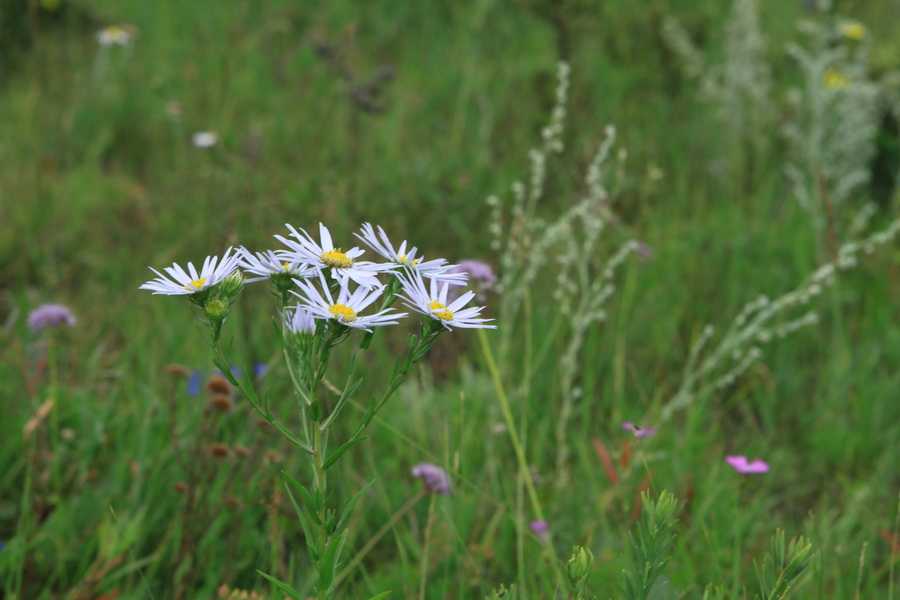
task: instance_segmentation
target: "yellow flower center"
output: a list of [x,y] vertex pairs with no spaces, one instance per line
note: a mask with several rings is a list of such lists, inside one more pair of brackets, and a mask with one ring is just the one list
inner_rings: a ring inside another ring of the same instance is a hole
[[189,290],[193,288],[195,290],[199,290],[206,284],[207,278],[198,278],[188,283],[185,287]]
[[854,41],[860,41],[866,36],[866,29],[861,23],[855,22],[850,22],[842,25],[840,29],[841,33],[847,38]]
[[454,319],[454,313],[446,307],[447,306],[440,302],[435,300],[430,302],[429,307],[432,312],[434,316],[442,320],[447,321]]
[[289,262],[284,262],[283,261],[282,266],[283,271],[288,272],[289,272],[291,267]]
[[349,306],[342,304],[334,304],[329,307],[330,313],[337,319],[347,323],[355,321],[357,318],[357,313]]
[[827,88],[835,90],[845,88],[849,83],[849,81],[845,75],[838,71],[833,69],[828,69],[824,75],[824,83]]
[[353,262],[351,258],[339,248],[337,248],[324,252],[320,257],[323,262],[327,265],[334,268],[348,268],[352,266]]

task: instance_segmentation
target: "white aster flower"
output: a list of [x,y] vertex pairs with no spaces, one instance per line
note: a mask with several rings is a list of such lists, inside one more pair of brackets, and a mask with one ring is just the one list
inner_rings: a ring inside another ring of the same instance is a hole
[[240,257],[240,267],[246,272],[255,276],[244,280],[248,283],[269,279],[274,276],[283,275],[292,278],[312,276],[316,273],[316,269],[304,263],[297,261],[291,254],[284,250],[256,252],[252,252],[244,247],[237,249]]
[[360,233],[353,234],[382,257],[407,269],[420,272],[423,276],[441,281],[445,281],[453,285],[462,285],[466,283],[467,273],[455,269],[455,265],[450,265],[446,259],[441,258],[425,261],[423,256],[417,256],[419,250],[414,246],[407,247],[407,241],[403,240],[396,250],[382,227],[378,226],[377,230],[369,223],[363,223]]
[[297,230],[289,224],[286,225],[291,233],[292,240],[276,234],[275,238],[288,247],[294,260],[313,266],[319,270],[330,268],[334,278],[340,280],[350,278],[359,285],[369,289],[382,287],[377,277],[380,273],[391,272],[396,266],[392,264],[381,264],[357,260],[365,252],[356,246],[346,251],[334,246],[329,230],[320,222],[320,235],[321,243],[316,243],[304,229]]
[[382,296],[384,290],[383,286],[374,289],[370,289],[360,285],[351,293],[349,289],[349,278],[344,277],[341,281],[337,299],[333,297],[324,274],[319,272],[319,288],[309,280],[295,280],[302,293],[292,292],[301,299],[300,307],[309,311],[315,319],[332,320],[348,327],[370,331],[372,327],[398,324],[397,319],[406,316],[406,313],[398,313],[389,308],[370,315],[359,314]]
[[172,295],[188,295],[197,293],[216,285],[237,270],[240,260],[240,255],[232,252],[230,246],[221,258],[213,256],[207,256],[199,273],[192,263],[188,263],[186,270],[176,263],[163,269],[169,276],[164,275],[152,267],[150,269],[157,277],[141,285],[139,289],[149,290],[155,294]]
[[104,47],[117,46],[125,46],[129,45],[134,35],[135,30],[133,26],[127,25],[110,25],[100,30],[97,34],[97,40],[100,45]]
[[215,145],[218,141],[218,136],[215,132],[209,131],[201,131],[193,134],[192,138],[192,142],[195,147],[203,149],[207,149]]
[[494,319],[486,319],[479,316],[484,307],[462,308],[475,297],[475,292],[467,291],[448,304],[448,291],[450,286],[448,282],[441,283],[434,279],[430,279],[430,285],[427,289],[422,275],[416,271],[411,273],[398,275],[404,289],[400,294],[409,308],[437,321],[447,329],[458,328],[497,328],[489,323]]
[[300,306],[296,306],[292,311],[288,311],[285,316],[285,322],[287,329],[293,333],[308,335],[314,335],[316,331],[315,321],[313,315],[307,310]]

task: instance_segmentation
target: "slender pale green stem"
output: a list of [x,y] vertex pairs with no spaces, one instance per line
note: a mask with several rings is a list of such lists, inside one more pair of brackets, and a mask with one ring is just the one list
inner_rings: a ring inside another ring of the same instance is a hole
[[428,559],[431,533],[435,503],[435,496],[432,495],[429,503],[429,507],[425,530],[420,572],[420,579],[419,600],[425,600],[425,596],[427,584],[428,564]]
[[[491,376],[507,429],[526,487],[533,512],[538,520],[544,520],[544,513],[536,492],[525,453],[519,437],[506,392],[492,351],[484,329],[479,329],[478,334],[484,358]],[[548,542],[545,546],[552,560],[552,565],[557,578],[561,583],[561,572],[559,568],[559,561],[552,543]]]
[[[327,506],[326,500],[327,490],[327,477],[324,465],[324,447],[323,432],[317,424],[313,428],[313,442],[314,458],[313,462],[314,478],[314,485],[317,495],[321,500],[321,507],[318,512],[319,546],[319,555],[321,556],[328,544],[328,532],[326,528],[327,517],[326,519]],[[328,600],[330,591],[319,586],[318,595],[319,600]]]

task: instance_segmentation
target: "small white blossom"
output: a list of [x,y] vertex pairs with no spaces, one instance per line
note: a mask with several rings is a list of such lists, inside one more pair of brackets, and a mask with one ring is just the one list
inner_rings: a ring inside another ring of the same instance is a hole
[[404,267],[408,270],[414,270],[429,278],[447,282],[453,285],[465,285],[467,278],[467,272],[456,270],[456,266],[450,264],[444,257],[425,261],[423,256],[417,256],[419,250],[414,246],[407,246],[408,242],[404,239],[397,248],[393,245],[382,227],[378,226],[377,230],[369,223],[363,223],[361,232],[354,235],[380,256],[391,262]]
[[104,47],[118,46],[123,47],[130,44],[134,36],[134,27],[129,25],[110,25],[100,30],[97,34],[97,40],[100,45]]
[[252,252],[244,247],[237,249],[240,257],[240,266],[244,271],[254,276],[244,281],[250,283],[268,279],[275,275],[288,275],[292,277],[310,277],[316,273],[316,269],[304,263],[297,261],[291,254],[284,250],[256,252]]
[[209,131],[201,131],[193,134],[192,139],[193,145],[198,148],[205,149],[212,147],[218,143],[218,136],[215,132]]
[[331,269],[332,276],[339,281],[348,277],[359,285],[369,289],[382,287],[377,277],[381,273],[390,272],[397,267],[393,264],[379,264],[372,262],[356,260],[365,253],[361,248],[353,247],[346,251],[335,247],[329,230],[320,222],[320,243],[315,242],[311,236],[303,229],[298,230],[286,223],[292,239],[278,235],[274,237],[288,247],[292,261],[308,264],[318,270]]
[[398,275],[404,289],[400,294],[409,308],[437,321],[447,329],[458,328],[496,328],[488,323],[493,319],[480,318],[480,314],[484,307],[462,308],[475,297],[475,292],[467,291],[448,304],[448,291],[450,286],[447,282],[441,283],[433,279],[430,280],[430,287],[426,289],[425,283],[420,273],[416,272]]
[[152,267],[148,267],[158,276],[153,279],[142,284],[139,289],[149,290],[155,294],[172,295],[189,295],[205,290],[217,284],[237,270],[240,260],[240,255],[232,252],[232,248],[228,248],[221,258],[214,256],[207,256],[199,272],[190,261],[186,270],[176,263],[163,269],[169,276],[164,275]]
[[373,289],[360,285],[351,293],[349,287],[349,277],[341,279],[337,299],[333,296],[324,274],[320,270],[318,286],[309,280],[295,280],[302,293],[291,292],[301,299],[300,308],[309,311],[315,319],[332,320],[348,327],[370,331],[372,327],[398,324],[397,319],[404,317],[407,313],[399,313],[389,308],[370,315],[359,314],[380,298],[384,290],[383,286]]

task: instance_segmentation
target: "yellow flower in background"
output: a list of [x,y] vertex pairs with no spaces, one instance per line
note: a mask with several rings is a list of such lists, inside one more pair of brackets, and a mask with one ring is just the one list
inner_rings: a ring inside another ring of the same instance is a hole
[[839,31],[842,36],[853,41],[861,41],[866,35],[867,31],[864,25],[857,21],[845,21],[839,25]]
[[835,69],[827,69],[823,77],[825,86],[829,89],[836,90],[846,88],[849,84],[849,79],[841,72]]

